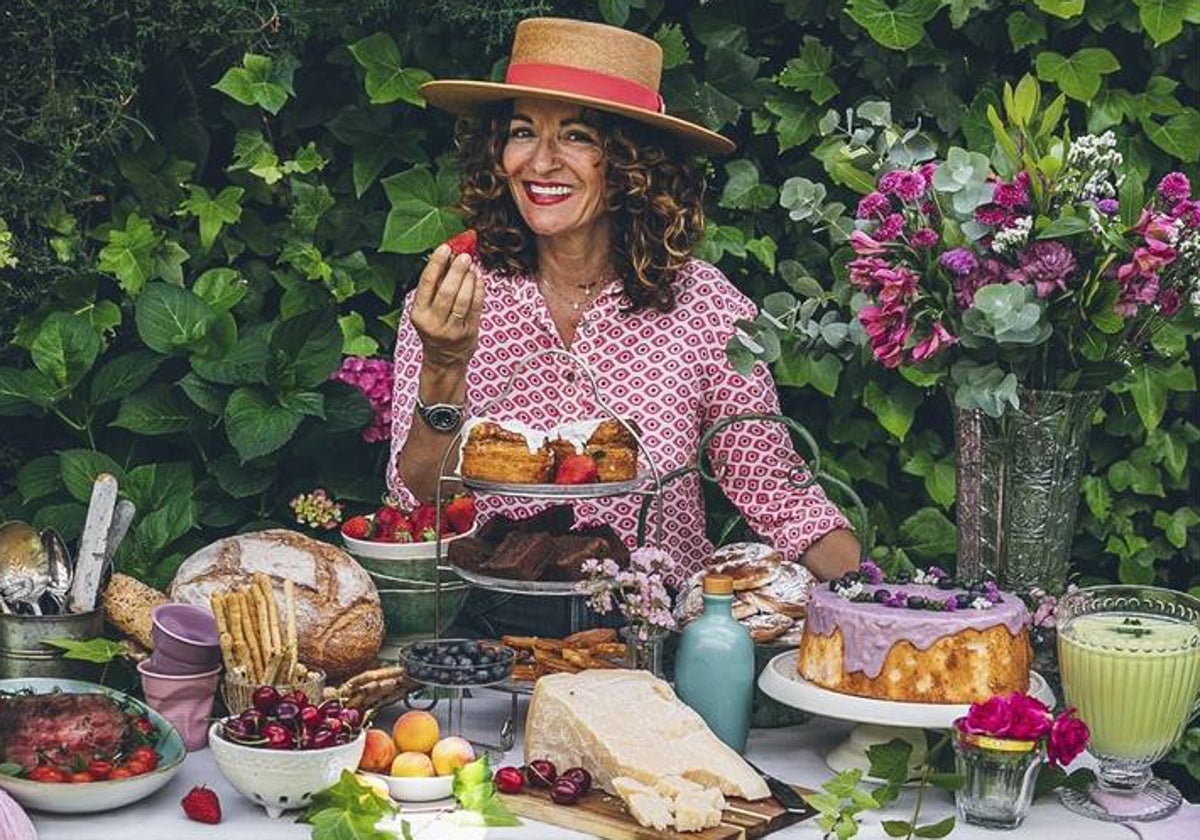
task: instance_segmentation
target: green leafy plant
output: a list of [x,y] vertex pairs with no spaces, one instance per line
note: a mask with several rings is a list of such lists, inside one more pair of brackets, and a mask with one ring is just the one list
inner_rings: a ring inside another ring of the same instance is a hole
[[486,754],[454,771],[453,794],[463,810],[453,817],[464,824],[480,824],[491,827],[504,827],[519,826],[521,822],[498,797],[487,755]]
[[[383,820],[392,820],[399,812],[395,805],[358,781],[350,771],[344,769],[334,785],[313,795],[311,803],[299,821],[312,825],[312,840],[389,840],[396,836],[395,832],[376,827]],[[399,828],[404,839],[411,840],[411,831],[407,821],[400,821]]]

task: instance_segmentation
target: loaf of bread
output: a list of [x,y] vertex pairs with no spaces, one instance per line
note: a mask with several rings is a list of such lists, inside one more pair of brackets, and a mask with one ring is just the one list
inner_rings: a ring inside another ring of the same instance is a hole
[[114,573],[101,598],[107,622],[124,635],[132,639],[144,648],[153,649],[151,612],[156,607],[169,601],[166,595],[130,576],[120,573]]
[[375,665],[385,631],[379,597],[371,578],[346,552],[328,543],[292,531],[280,529],[237,535],[209,544],[186,559],[177,572],[170,590],[171,600],[207,606],[212,592],[250,585],[254,574],[259,571],[269,576],[281,616],[284,612],[283,580],[294,581],[300,662],[324,670],[330,681],[337,681]]

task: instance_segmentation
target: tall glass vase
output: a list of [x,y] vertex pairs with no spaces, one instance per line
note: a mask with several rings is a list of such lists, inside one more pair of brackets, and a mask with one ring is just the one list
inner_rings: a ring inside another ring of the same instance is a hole
[[959,577],[976,578],[989,571],[996,575],[1002,587],[1025,594],[1035,585],[1052,594],[1062,593],[1067,581],[1086,450],[1093,415],[1104,393],[1095,391],[1076,392],[1021,390],[1019,409],[1009,408],[999,420],[975,410],[955,409],[958,561]]

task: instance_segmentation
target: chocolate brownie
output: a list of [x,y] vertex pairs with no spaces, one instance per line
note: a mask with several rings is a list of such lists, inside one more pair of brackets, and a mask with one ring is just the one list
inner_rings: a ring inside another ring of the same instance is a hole
[[611,552],[603,539],[593,536],[572,534],[553,537],[551,560],[547,564],[543,573],[544,580],[577,581],[583,579],[582,567],[584,560],[606,558]]
[[470,571],[478,570],[490,559],[495,549],[494,545],[474,536],[462,537],[448,542],[447,555],[450,565]]
[[545,532],[530,533],[515,531],[507,535],[496,549],[491,558],[480,567],[480,571],[493,576],[521,580],[540,580],[547,562],[551,559],[553,548],[553,537]]

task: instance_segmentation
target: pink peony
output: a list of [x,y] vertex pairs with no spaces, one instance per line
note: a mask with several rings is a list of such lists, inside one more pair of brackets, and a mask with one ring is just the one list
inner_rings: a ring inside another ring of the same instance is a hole
[[1005,697],[995,696],[982,703],[973,703],[970,707],[962,727],[969,733],[999,737],[1004,737],[1008,735],[1012,722],[1012,710]]
[[1047,757],[1052,767],[1065,766],[1075,759],[1085,748],[1090,738],[1090,731],[1087,725],[1077,717],[1075,708],[1069,708],[1057,717],[1050,728],[1047,746]]
[[911,354],[913,362],[922,362],[935,356],[943,349],[957,342],[956,338],[945,328],[941,322],[937,321],[933,325],[929,334],[918,342],[912,349]]
[[1014,693],[1008,696],[1007,702],[1012,714],[1008,737],[1020,740],[1038,740],[1051,730],[1051,715],[1049,709],[1039,700],[1023,693]]

